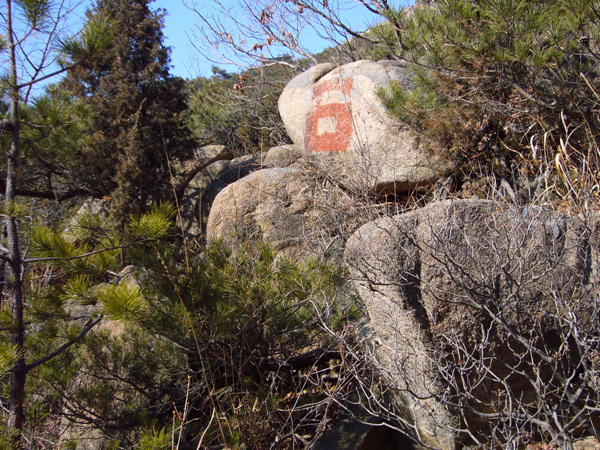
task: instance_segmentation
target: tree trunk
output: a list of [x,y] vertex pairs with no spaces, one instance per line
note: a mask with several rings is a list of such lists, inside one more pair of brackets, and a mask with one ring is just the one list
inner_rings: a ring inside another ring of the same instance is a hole
[[10,121],[13,125],[11,144],[7,155],[6,178],[6,186],[4,203],[5,211],[5,230],[9,261],[5,268],[5,295],[8,300],[11,312],[12,342],[18,353],[18,357],[11,371],[11,387],[9,409],[9,427],[13,429],[20,429],[23,423],[24,411],[23,402],[24,398],[26,373],[24,349],[23,297],[22,274],[22,261],[19,244],[17,221],[13,213],[15,193],[16,174],[19,162],[19,138],[20,134],[19,111],[19,90],[16,65],[16,46],[14,40],[12,22],[11,0],[6,0],[6,32],[8,43],[10,66],[9,82],[10,96]]

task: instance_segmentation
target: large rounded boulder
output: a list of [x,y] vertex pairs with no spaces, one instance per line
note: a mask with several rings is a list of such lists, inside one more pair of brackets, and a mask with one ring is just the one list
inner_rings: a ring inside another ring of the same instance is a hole
[[353,209],[352,201],[338,188],[311,174],[303,173],[293,167],[261,169],[227,186],[216,196],[209,214],[207,226],[207,235],[208,241],[222,240],[226,246],[234,247],[259,237],[287,256],[298,258],[306,256],[341,255],[344,240],[339,231],[350,219]]
[[377,93],[378,88],[385,88],[392,81],[398,82],[406,89],[412,89],[411,75],[403,63],[392,61],[369,61],[363,60],[337,67],[332,64],[319,64],[291,80],[282,93],[278,102],[279,111],[290,137],[295,145],[326,165],[331,175],[353,188],[400,192],[433,183],[452,168],[453,163],[441,150],[392,118],[388,113]]
[[560,421],[569,432],[599,424],[597,387],[600,381],[600,358],[594,359],[600,313],[597,222],[568,217],[536,207],[519,207],[480,200],[457,200],[435,203],[416,211],[371,222],[361,227],[348,241],[345,254],[360,296],[367,308],[374,334],[374,359],[395,398],[395,408],[399,417],[415,438],[434,448],[454,449],[467,439],[500,442],[513,432],[545,433]]

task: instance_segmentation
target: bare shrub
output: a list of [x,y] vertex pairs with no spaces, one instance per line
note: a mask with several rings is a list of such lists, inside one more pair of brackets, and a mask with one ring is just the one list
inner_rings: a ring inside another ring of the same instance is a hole
[[382,378],[356,378],[365,398],[361,401],[373,414],[386,416],[390,424],[408,432],[416,441],[434,448],[447,448],[458,444],[492,448],[499,445],[517,448],[536,441],[571,449],[576,437],[585,434],[597,435],[600,407],[597,388],[600,341],[599,316],[597,219],[563,216],[535,207],[516,208],[492,202],[460,202],[437,203],[420,211],[377,221],[362,228],[349,243],[347,252],[359,285],[359,292],[366,303],[374,331],[374,344],[363,353]]

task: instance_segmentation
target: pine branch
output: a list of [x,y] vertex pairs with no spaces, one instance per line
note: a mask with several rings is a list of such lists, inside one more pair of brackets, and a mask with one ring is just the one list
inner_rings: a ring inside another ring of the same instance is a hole
[[214,163],[220,161],[225,160],[229,160],[233,159],[233,153],[228,150],[224,150],[209,160],[205,162],[199,162],[193,169],[186,173],[180,175],[182,178],[182,180],[178,182],[175,191],[177,198],[181,198],[186,188],[196,175],[203,170],[207,168]]
[[[24,369],[26,373],[52,359],[57,356],[80,340],[95,326],[102,320],[102,316],[94,320],[90,319],[86,325],[82,328],[78,335],[66,343],[57,348],[57,349],[44,357],[32,363],[26,365]],[[9,372],[14,372],[14,369],[10,369]]]

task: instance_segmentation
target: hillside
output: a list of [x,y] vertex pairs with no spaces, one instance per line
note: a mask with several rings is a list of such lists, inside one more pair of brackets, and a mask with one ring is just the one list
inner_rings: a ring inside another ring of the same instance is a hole
[[[69,15],[56,2],[8,2],[0,17],[3,33],[0,49],[8,64],[1,82],[2,208],[0,331],[0,447],[33,449],[402,448],[594,448],[600,438],[600,238],[599,6],[593,1],[445,0],[397,10],[384,1],[358,2],[358,9],[381,20],[366,33],[355,32],[336,16],[337,3],[301,1],[238,5],[257,9],[247,37],[231,36],[214,21],[211,45],[237,49],[257,64],[233,74],[214,66],[213,76],[184,80],[170,75],[161,17],[147,0],[97,0],[81,33],[65,39],[58,24]],[[302,48],[301,30],[309,24],[332,38],[332,46],[316,56]],[[65,77],[35,98],[29,88],[45,81],[46,67],[55,67]]]

